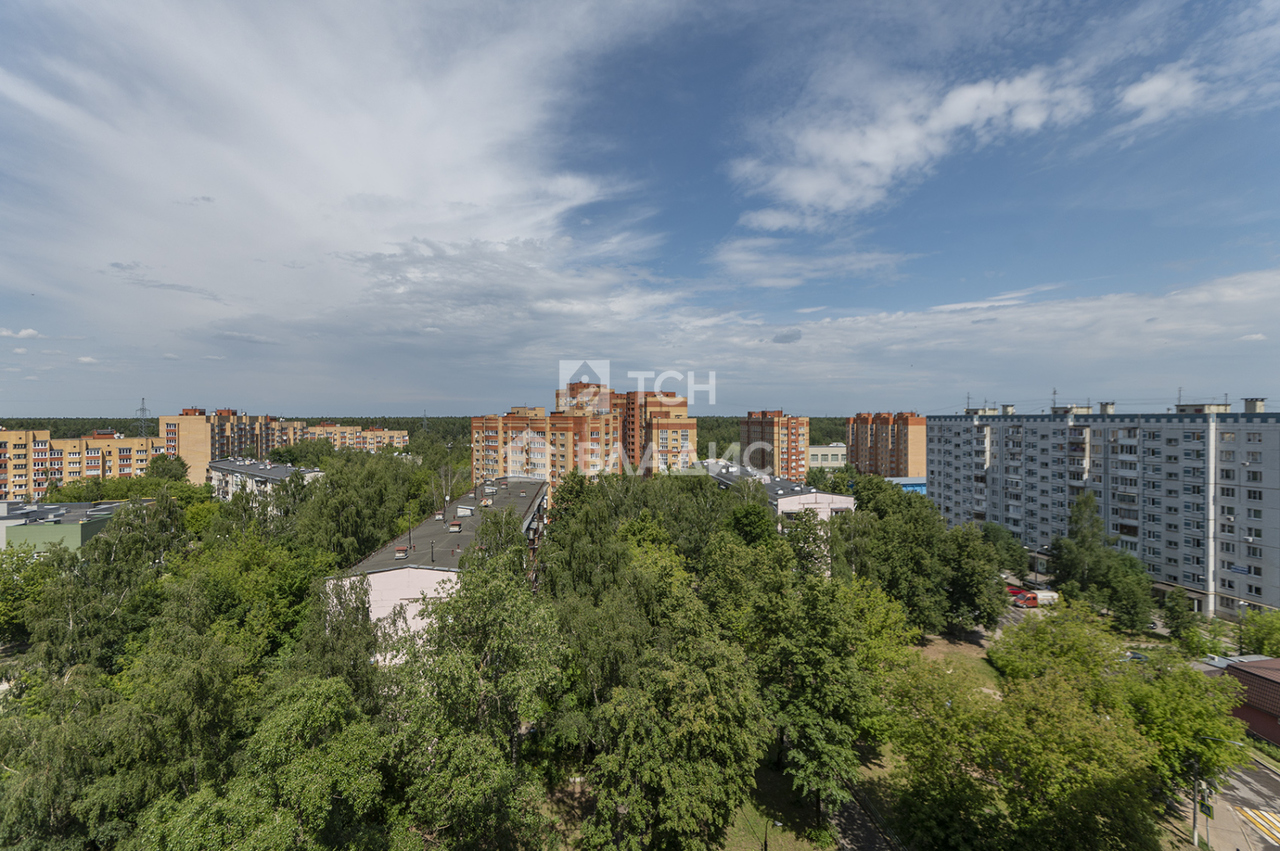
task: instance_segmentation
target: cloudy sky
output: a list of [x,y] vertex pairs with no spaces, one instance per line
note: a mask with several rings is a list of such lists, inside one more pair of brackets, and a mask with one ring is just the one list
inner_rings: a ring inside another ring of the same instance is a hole
[[1051,401],[1116,400],[1121,410],[1162,410],[1176,401],[1280,395],[1280,3],[888,1],[882,3],[631,0],[328,2],[12,2],[0,5],[0,415],[130,415],[142,396],[157,414],[192,405],[284,414],[476,414],[551,402],[561,360],[608,360],[615,388],[635,388],[628,372],[716,373],[716,404],[699,390],[695,410],[708,415],[774,406],[813,416],[902,409],[941,414],[987,398],[1036,412]]

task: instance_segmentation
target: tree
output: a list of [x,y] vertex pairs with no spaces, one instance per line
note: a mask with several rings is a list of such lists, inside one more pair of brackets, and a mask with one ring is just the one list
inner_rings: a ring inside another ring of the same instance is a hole
[[530,731],[541,727],[560,687],[563,648],[551,609],[520,577],[493,559],[462,572],[455,593],[444,599],[424,601],[422,615],[429,625],[423,632],[406,636],[395,651],[402,661],[396,668],[399,696],[394,715],[403,719],[396,733],[397,772],[403,779],[406,815],[416,832],[445,847],[533,848],[542,845],[548,828],[539,807],[538,766],[527,758],[532,747]]
[[691,635],[665,651],[656,648],[646,651],[631,682],[614,690],[599,712],[601,750],[587,774],[596,793],[596,810],[583,826],[582,836],[584,848],[661,849],[719,849],[737,808],[744,802],[767,740],[764,712],[742,651],[710,635]]
[[1245,653],[1275,656],[1280,656],[1280,609],[1263,612],[1251,608],[1245,615],[1242,623],[1241,642]]
[[181,456],[175,455],[161,454],[152,457],[147,465],[146,476],[169,481],[186,481],[189,473],[189,465]]
[[778,519],[768,506],[754,503],[745,503],[733,509],[728,519],[728,527],[749,546],[773,538],[777,533]]
[[756,656],[762,692],[773,724],[778,732],[780,757],[797,790],[819,804],[841,805],[850,799],[850,788],[861,764],[859,744],[880,741],[887,726],[888,707],[882,698],[884,677],[906,663],[908,645],[917,635],[907,624],[905,610],[867,580],[858,577],[850,582],[834,582],[822,576],[780,574],[770,577],[767,592],[756,599]]
[[0,550],[0,643],[24,640],[28,635],[25,613],[28,602],[39,597],[43,585],[50,575],[46,561],[37,557],[31,545],[11,546]]
[[947,592],[946,628],[952,633],[964,633],[979,627],[993,628],[1008,605],[1008,598],[999,571],[997,552],[974,524],[964,524],[947,531],[941,549],[941,560],[948,573]]
[[1162,606],[1162,620],[1171,637],[1184,651],[1194,656],[1200,656],[1207,652],[1200,628],[1204,620],[1202,616],[1193,611],[1191,602],[1185,590],[1181,588],[1175,588],[1166,594]]
[[807,507],[785,525],[784,538],[794,553],[798,570],[804,574],[816,576],[825,576],[830,573],[831,563],[826,531],[819,522],[815,511]]
[[1028,552],[1014,534],[1000,524],[988,521],[982,524],[982,537],[995,549],[998,568],[1002,571],[1017,577],[1019,581],[1025,580],[1028,570]]

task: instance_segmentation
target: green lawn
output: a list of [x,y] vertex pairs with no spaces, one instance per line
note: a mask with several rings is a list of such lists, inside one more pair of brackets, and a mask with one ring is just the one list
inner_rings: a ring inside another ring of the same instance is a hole
[[[789,781],[782,773],[769,768],[759,768],[756,773],[757,788],[748,804],[739,810],[733,824],[729,829],[726,844],[727,851],[762,851],[767,824],[769,851],[814,851],[823,847],[805,838],[820,825],[813,805],[797,802]],[[774,822],[781,822],[781,827],[774,826]]]

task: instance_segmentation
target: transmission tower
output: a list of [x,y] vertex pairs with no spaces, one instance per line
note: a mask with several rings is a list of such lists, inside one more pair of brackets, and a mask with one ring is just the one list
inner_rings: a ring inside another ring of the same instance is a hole
[[145,437],[149,436],[149,420],[151,413],[147,408],[145,404],[145,397],[143,397],[140,406],[135,413],[136,416],[135,427],[138,437]]

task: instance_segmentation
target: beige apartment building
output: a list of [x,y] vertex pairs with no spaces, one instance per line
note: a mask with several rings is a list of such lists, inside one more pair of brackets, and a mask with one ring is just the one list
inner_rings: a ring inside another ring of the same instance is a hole
[[275,416],[242,414],[234,409],[218,409],[211,415],[201,408],[186,408],[180,415],[160,417],[160,435],[167,453],[181,456],[189,467],[188,480],[194,484],[205,484],[208,479],[208,464],[214,460],[252,455],[263,459],[271,449],[296,443],[305,438],[307,427],[303,421],[284,421]]
[[848,459],[859,472],[886,477],[921,477],[926,475],[927,462],[926,451],[927,431],[926,418],[914,412],[892,413],[861,413],[846,419]]
[[688,416],[686,399],[665,393],[642,392],[615,393],[603,385],[576,382],[556,391],[556,410],[549,413],[542,407],[513,407],[508,414],[472,417],[473,482],[517,474],[546,480],[552,490],[572,468],[591,478],[604,474],[634,472],[649,475],[656,471],[688,469],[696,464],[697,420]]
[[743,465],[801,483],[806,479],[809,447],[809,417],[787,416],[782,410],[751,411],[740,422],[740,441]]
[[324,422],[307,427],[304,438],[310,440],[327,440],[336,448],[351,448],[369,451],[377,451],[386,446],[397,448],[404,448],[408,446],[409,434],[407,430],[394,430],[377,427],[365,429],[359,426],[349,426],[328,422]]
[[98,430],[84,437],[51,439],[49,430],[6,430],[0,427],[0,500],[40,500],[51,484],[71,482],[84,478],[126,478],[144,475],[150,458],[165,452],[164,442],[158,438],[126,437],[111,430]]

